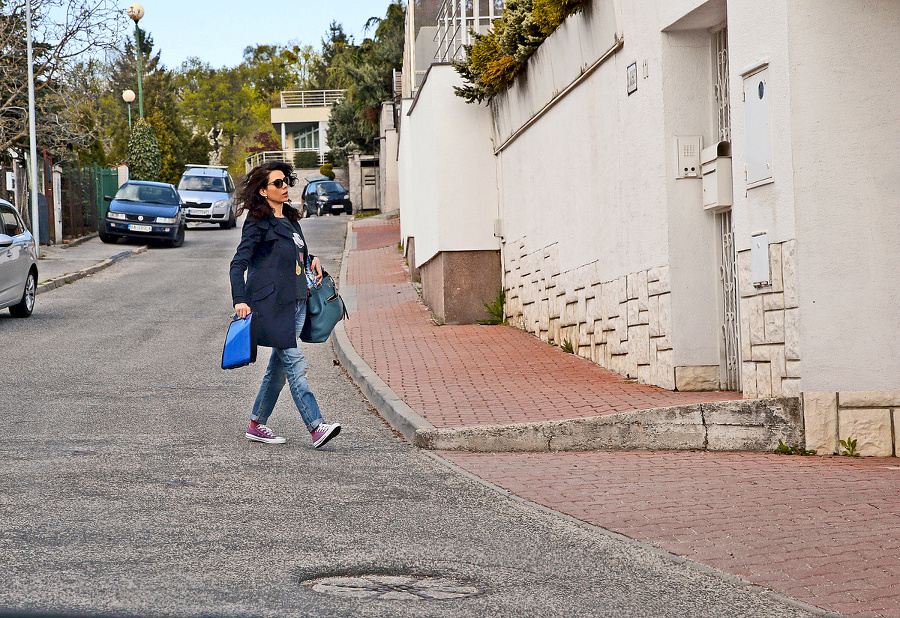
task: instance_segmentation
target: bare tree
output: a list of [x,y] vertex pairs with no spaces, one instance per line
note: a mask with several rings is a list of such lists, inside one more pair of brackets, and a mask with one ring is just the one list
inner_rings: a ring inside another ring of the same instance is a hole
[[[86,125],[78,116],[74,90],[66,87],[67,72],[76,62],[114,47],[126,21],[124,14],[112,0],[32,0],[36,124],[38,147],[63,158],[91,140],[94,129]],[[25,0],[0,0],[0,156],[5,158],[15,151],[15,158],[22,158],[28,147],[28,81],[27,72]]]

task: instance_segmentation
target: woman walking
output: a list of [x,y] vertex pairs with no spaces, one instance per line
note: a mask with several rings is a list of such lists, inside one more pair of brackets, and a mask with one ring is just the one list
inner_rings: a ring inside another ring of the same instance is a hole
[[246,176],[238,196],[239,206],[238,215],[247,212],[240,243],[230,265],[230,279],[234,308],[238,317],[243,318],[252,312],[257,323],[258,344],[273,348],[265,375],[254,403],[245,435],[248,440],[276,444],[285,443],[285,438],[275,435],[266,425],[286,380],[296,405],[311,436],[314,447],[318,448],[340,433],[341,425],[324,423],[319,406],[307,382],[307,364],[298,344],[298,337],[305,321],[308,285],[316,285],[322,279],[322,269],[319,258],[310,254],[299,224],[300,214],[289,202],[289,188],[296,182],[291,165],[283,162],[267,162],[255,168]]

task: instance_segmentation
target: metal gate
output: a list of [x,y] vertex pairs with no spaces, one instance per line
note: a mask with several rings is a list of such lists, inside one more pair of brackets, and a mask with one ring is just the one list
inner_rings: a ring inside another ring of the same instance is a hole
[[[716,215],[720,241],[720,275],[722,288],[723,306],[724,376],[724,387],[728,390],[741,390],[739,297],[736,256],[731,209]],[[714,91],[717,114],[719,141],[731,141],[728,49],[727,42],[727,29],[724,24],[712,33],[715,58]]]
[[725,360],[725,382],[724,387],[728,390],[740,390],[740,351],[738,301],[736,256],[732,223],[732,214],[730,210],[716,215],[721,240],[720,267],[720,272],[723,294],[723,329]]

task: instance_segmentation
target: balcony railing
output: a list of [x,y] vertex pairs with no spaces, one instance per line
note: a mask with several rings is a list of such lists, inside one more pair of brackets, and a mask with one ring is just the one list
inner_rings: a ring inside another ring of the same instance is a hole
[[463,45],[471,45],[473,41],[472,30],[480,34],[485,33],[494,21],[502,16],[504,3],[502,0],[444,0],[439,10],[437,20],[437,29],[434,40],[438,44],[434,59],[440,62],[448,62],[453,59],[460,60],[463,56]]
[[282,108],[299,107],[328,107],[332,106],[344,97],[345,90],[313,90],[309,91],[282,91],[280,98]]
[[248,172],[255,167],[267,161],[282,161],[287,162],[293,165],[294,156],[298,153],[303,152],[314,152],[318,157],[318,165],[325,164],[325,153],[320,153],[318,149],[299,149],[293,148],[291,149],[276,151],[267,151],[255,153],[247,157],[245,161],[245,172]]

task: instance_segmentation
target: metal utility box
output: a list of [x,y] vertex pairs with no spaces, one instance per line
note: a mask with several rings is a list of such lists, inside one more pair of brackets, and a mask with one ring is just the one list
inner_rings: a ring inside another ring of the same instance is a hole
[[676,136],[676,178],[700,178],[700,154],[702,146],[702,136]]
[[733,204],[733,183],[731,146],[729,142],[722,141],[701,151],[701,170],[703,202],[704,209],[718,212],[730,209]]

